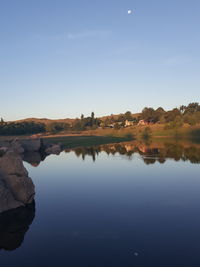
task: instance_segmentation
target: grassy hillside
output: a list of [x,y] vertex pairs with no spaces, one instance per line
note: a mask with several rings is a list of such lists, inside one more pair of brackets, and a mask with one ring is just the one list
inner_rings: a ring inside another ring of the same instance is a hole
[[[73,118],[57,119],[40,118],[24,118],[26,119],[22,119],[14,121],[9,121],[12,122],[18,123],[25,122],[31,122],[42,123],[46,124],[54,122],[67,123],[72,123],[78,118]],[[105,121],[107,119],[115,118],[113,119],[117,120],[122,114],[114,114],[105,116],[100,117],[96,117],[99,119],[103,121]],[[139,117],[141,113],[134,113],[136,114],[132,114],[133,119],[134,118],[138,118]]]
[[27,119],[23,119],[14,121],[11,121],[16,123],[27,122],[31,122],[42,123],[46,124],[54,122],[70,123],[71,123],[75,121],[75,119],[65,118],[67,119],[55,119],[39,118],[25,118]]

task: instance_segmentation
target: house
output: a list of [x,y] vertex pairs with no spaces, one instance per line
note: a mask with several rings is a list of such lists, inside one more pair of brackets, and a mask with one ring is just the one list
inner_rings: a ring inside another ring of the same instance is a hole
[[129,127],[134,125],[134,121],[130,121],[126,120],[124,125],[125,127]]
[[143,126],[151,124],[155,124],[157,122],[153,119],[148,119],[150,120],[140,120],[138,123],[138,125],[142,125]]
[[111,124],[110,125],[109,123],[108,128],[114,128],[115,124],[113,123]]
[[149,122],[144,120],[139,120],[138,125],[144,126],[149,124]]

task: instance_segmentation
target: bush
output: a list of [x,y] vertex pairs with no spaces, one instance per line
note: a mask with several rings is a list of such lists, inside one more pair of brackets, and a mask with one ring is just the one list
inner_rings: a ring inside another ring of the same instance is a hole
[[31,134],[35,134],[45,132],[45,125],[41,123],[29,122],[25,122],[17,123],[11,122],[13,123],[5,123],[0,125],[0,135],[20,135]]
[[167,125],[163,128],[167,130],[170,129],[175,129],[179,128],[183,126],[183,120],[181,116],[177,116],[175,119],[175,120],[172,121],[167,124]]

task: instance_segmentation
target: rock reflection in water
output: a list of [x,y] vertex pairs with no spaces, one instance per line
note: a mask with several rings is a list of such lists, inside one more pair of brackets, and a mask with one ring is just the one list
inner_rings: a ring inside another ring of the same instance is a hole
[[9,250],[14,250],[19,247],[22,243],[24,239],[24,237],[30,226],[35,216],[35,202],[33,201],[32,203],[25,206],[10,210],[0,213],[0,249]]
[[37,167],[41,162],[42,161],[44,161],[46,157],[46,155],[45,155],[40,152],[36,152],[32,151],[34,152],[25,152],[23,155],[22,153],[22,157],[23,161],[24,161],[32,165],[33,167]]

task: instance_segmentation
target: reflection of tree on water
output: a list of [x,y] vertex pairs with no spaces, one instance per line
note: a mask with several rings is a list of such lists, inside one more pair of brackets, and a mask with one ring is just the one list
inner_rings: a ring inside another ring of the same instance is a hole
[[[86,156],[91,156],[94,162],[99,153],[104,152],[108,155],[113,155],[118,154],[130,160],[131,160],[134,154],[138,155],[139,154],[143,160],[145,164],[153,164],[156,162],[163,164],[168,159],[174,159],[176,162],[181,160],[186,161],[188,160],[192,163],[200,163],[200,146],[197,144],[179,143],[175,141],[168,142],[164,141],[158,143],[154,143],[151,138],[144,141],[140,140],[141,141],[135,140],[135,141],[103,145],[88,147],[82,147],[71,149],[67,149],[63,146],[61,146],[61,151],[65,151],[67,153],[73,151],[77,157],[81,156],[84,161]],[[45,160],[47,156],[52,153],[47,154],[43,151],[39,151],[37,152],[27,152],[23,154],[23,160],[27,162],[36,167],[40,164],[40,162]]]
[[0,214],[0,249],[9,250],[13,250],[19,247],[22,243],[24,239],[25,233],[28,231],[29,227],[33,220],[35,215],[35,205],[34,200],[32,203],[24,207],[21,207],[7,211],[4,212]]
[[86,147],[84,148],[78,148],[74,150],[75,153],[77,157],[81,156],[83,160],[85,160],[85,156],[88,155],[92,157],[93,161],[97,160],[96,159],[96,155],[100,154],[99,153],[98,149],[95,147]]
[[142,158],[145,164],[153,164],[157,162],[161,163],[161,164],[165,163],[166,159],[174,159],[176,162],[181,160],[185,161],[189,160],[192,163],[200,163],[200,147],[196,147],[195,145],[187,147],[178,143],[163,143],[162,146],[154,147],[151,143],[137,142],[139,143],[129,142],[127,143],[113,144],[103,145],[92,147],[86,148],[86,147],[71,149],[66,149],[65,152],[75,151],[74,152],[78,158],[79,157],[82,156],[83,160],[84,160],[86,156],[91,156],[94,162],[99,153],[104,152],[108,155],[112,155],[119,154],[125,156],[129,159],[135,154],[139,154]]

